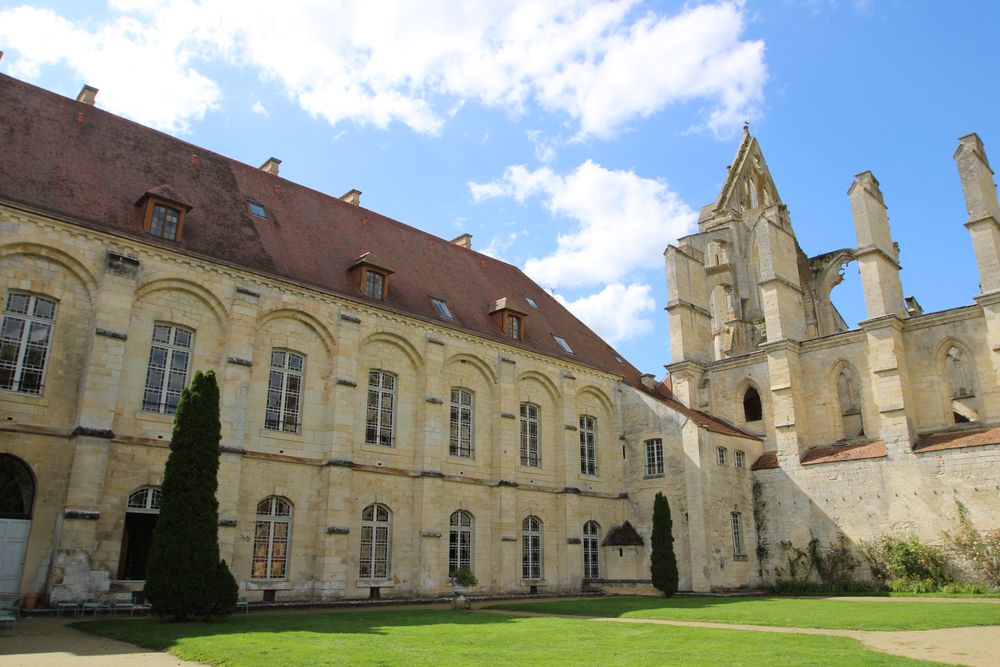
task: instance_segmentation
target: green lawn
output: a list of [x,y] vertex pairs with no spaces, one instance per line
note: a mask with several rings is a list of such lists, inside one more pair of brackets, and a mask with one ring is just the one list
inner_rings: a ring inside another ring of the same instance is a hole
[[671,598],[653,597],[612,597],[581,600],[565,600],[529,603],[510,603],[491,605],[492,608],[546,613],[609,617],[622,617],[816,628],[871,630],[915,630],[986,625],[1000,625],[1000,604],[894,601],[875,598],[863,601],[849,601],[776,597],[756,597],[734,598],[680,596]]
[[929,664],[870,651],[854,640],[844,638],[599,622],[573,619],[509,617],[495,614],[441,610],[362,611],[240,615],[210,624],[166,623],[153,620],[104,620],[76,623],[75,628],[159,650],[168,650],[179,658],[221,665],[447,665],[493,664],[522,665],[606,664],[649,665],[751,665],[908,665]]

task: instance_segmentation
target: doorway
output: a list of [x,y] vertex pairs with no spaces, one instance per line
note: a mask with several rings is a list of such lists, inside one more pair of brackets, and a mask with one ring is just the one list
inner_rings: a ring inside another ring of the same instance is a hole
[[0,453],[0,593],[19,593],[23,571],[25,554],[30,532],[33,503],[35,494],[35,484],[34,477],[30,469],[25,463],[13,456]]
[[147,568],[154,530],[158,517],[162,497],[159,489],[154,487],[144,487],[130,494],[127,505],[119,561],[118,580],[141,581],[146,579]]

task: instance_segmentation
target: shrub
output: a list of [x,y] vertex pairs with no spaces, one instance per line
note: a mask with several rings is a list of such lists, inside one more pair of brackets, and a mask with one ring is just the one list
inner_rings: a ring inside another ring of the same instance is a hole
[[890,535],[882,535],[872,541],[861,543],[863,552],[870,564],[873,576],[880,581],[885,581],[891,590],[906,592],[928,592],[936,590],[949,580],[946,574],[947,557],[940,548],[922,543],[918,537],[913,535],[902,538]]
[[236,583],[226,563],[220,560],[217,534],[218,508],[216,497],[220,442],[219,389],[213,372],[203,373],[198,371],[190,386],[184,389],[178,405],[162,489],[162,504],[153,535],[145,592],[156,614],[171,616],[175,620],[186,620],[190,617],[206,618],[213,614],[226,613],[236,603]]
[[953,533],[944,532],[943,536],[948,542],[949,551],[956,557],[968,563],[979,578],[981,582],[992,588],[1000,588],[1000,530],[981,532],[974,527],[968,517],[967,509],[959,502],[959,526],[957,531]]
[[672,521],[668,501],[662,493],[658,492],[655,496],[652,521],[651,550],[651,577],[653,586],[664,593],[668,597],[673,595],[678,589],[678,572],[672,532]]
[[461,566],[452,572],[450,576],[450,583],[454,585],[464,586],[468,587],[477,585],[478,581],[474,574],[468,566]]

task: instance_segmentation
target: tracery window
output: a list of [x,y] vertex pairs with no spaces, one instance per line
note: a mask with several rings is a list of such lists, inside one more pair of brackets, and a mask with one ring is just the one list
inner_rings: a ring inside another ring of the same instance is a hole
[[255,579],[287,579],[287,563],[292,514],[292,505],[286,500],[276,496],[271,496],[259,502],[257,506],[251,576]]
[[388,577],[390,562],[391,517],[390,509],[384,505],[376,503],[365,508],[362,513],[361,551],[360,558],[359,577],[383,579]]
[[176,410],[182,390],[186,385],[194,332],[184,328],[167,324],[154,324],[143,402],[143,410],[168,414],[173,414]]
[[393,446],[396,387],[396,376],[390,373],[373,369],[369,373],[365,443],[387,446]]
[[522,578],[528,580],[537,580],[542,578],[542,523],[536,516],[527,516],[522,523]]
[[451,388],[449,455],[472,458],[473,454],[473,419],[474,397],[472,392],[463,388]]
[[451,515],[449,523],[449,576],[453,575],[457,569],[464,567],[472,571],[473,536],[474,518],[468,511],[458,510]]
[[265,421],[265,429],[295,433],[299,431],[301,394],[304,370],[304,357],[294,352],[276,349],[271,352],[271,359]]
[[53,299],[19,292],[12,292],[7,295],[2,323],[0,327],[0,389],[31,394],[40,394],[43,388],[46,365],[52,335],[56,304]]

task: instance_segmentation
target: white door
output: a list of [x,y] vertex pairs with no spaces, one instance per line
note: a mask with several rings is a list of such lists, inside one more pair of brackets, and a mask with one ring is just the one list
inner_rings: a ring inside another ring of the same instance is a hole
[[19,593],[25,553],[32,520],[14,519],[0,519],[0,593]]

